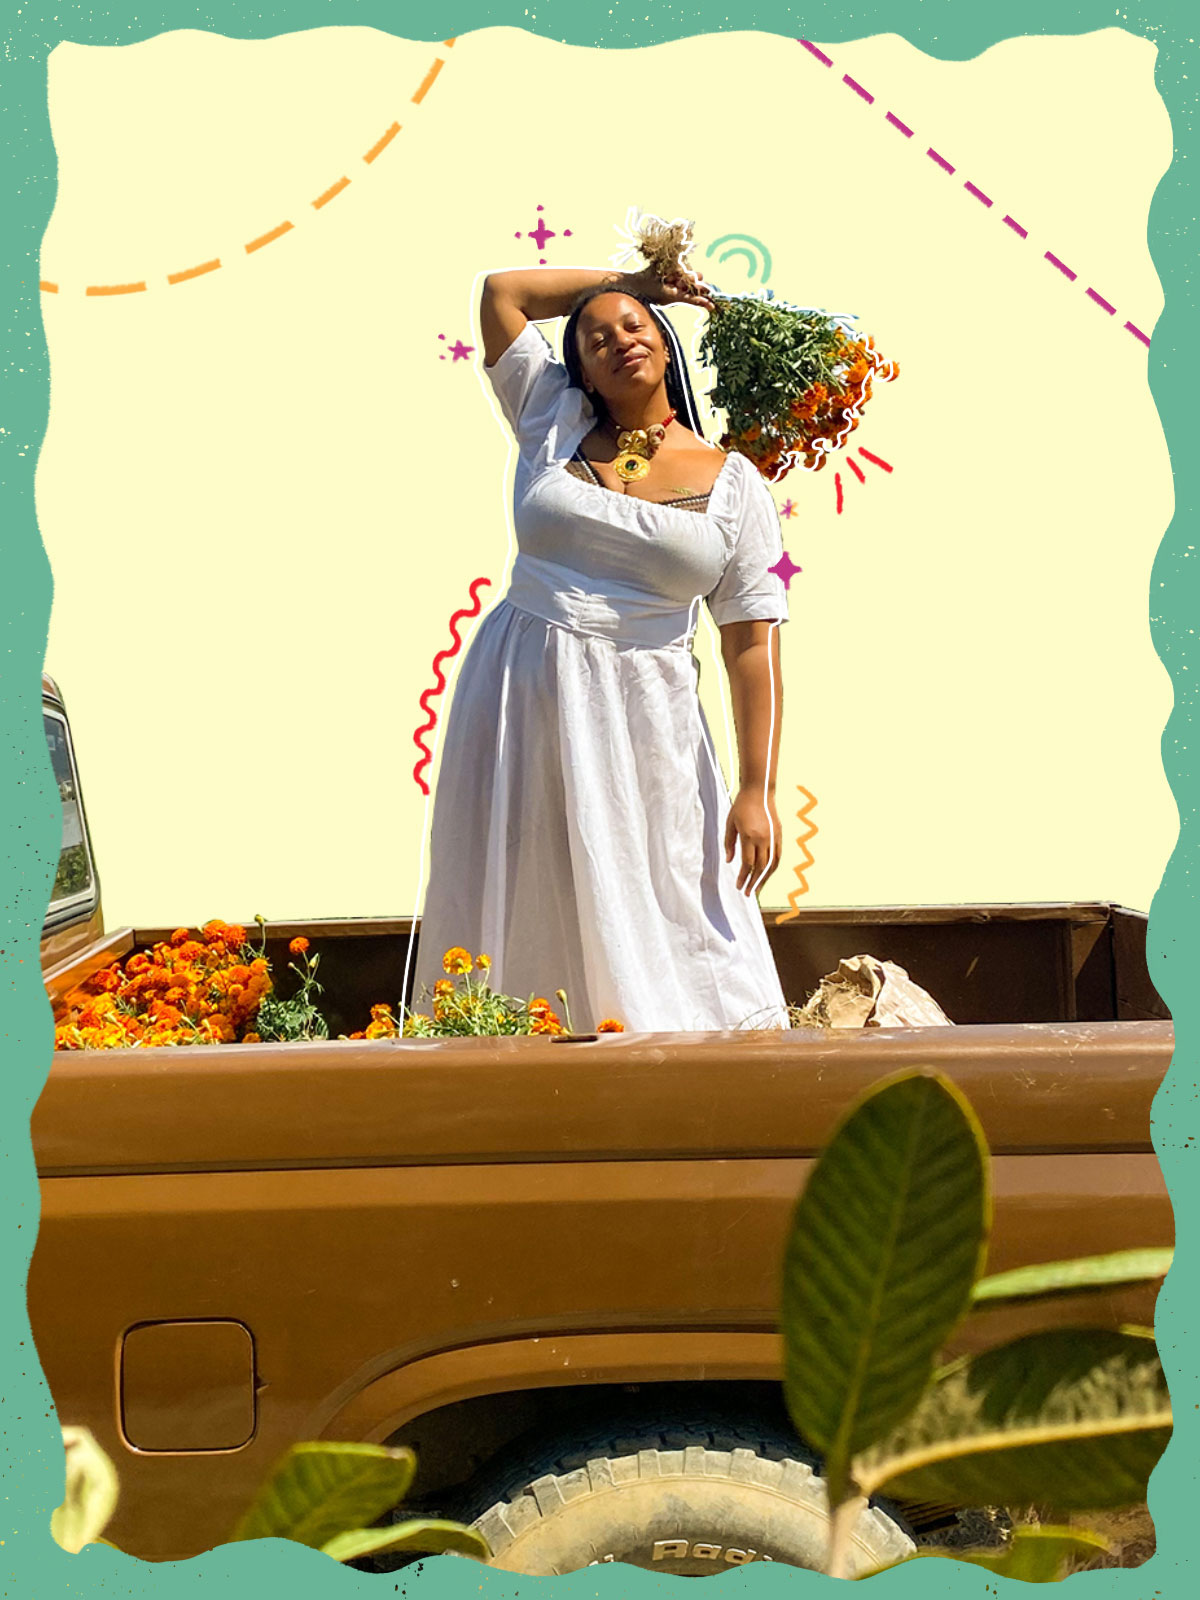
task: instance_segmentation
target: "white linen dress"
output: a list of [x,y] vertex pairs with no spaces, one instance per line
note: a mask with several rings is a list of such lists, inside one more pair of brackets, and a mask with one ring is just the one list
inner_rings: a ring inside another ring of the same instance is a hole
[[697,691],[698,666],[691,648],[703,597],[717,625],[743,619],[788,619],[785,585],[770,568],[782,555],[782,533],[773,497],[749,460],[728,454],[703,512],[618,492],[567,470],[595,419],[587,394],[573,387],[539,327],[530,321],[486,373],[518,444],[513,518],[518,548],[507,591],[482,618],[463,656],[447,717],[431,829],[430,875],[420,924],[412,1005],[426,1011],[448,947],[491,956],[490,987],[522,999],[544,996],[562,1018],[554,990],[565,988],[575,1031],[591,1031],[606,1016],[622,1020],[627,1032],[788,1027],[786,1004],[756,898],[736,889],[742,847],[725,862],[724,835],[730,800]]

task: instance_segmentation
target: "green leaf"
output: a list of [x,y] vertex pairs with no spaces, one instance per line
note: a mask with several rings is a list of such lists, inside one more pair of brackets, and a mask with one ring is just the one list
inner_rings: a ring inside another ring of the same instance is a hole
[[415,1457],[411,1451],[361,1443],[315,1441],[298,1443],[286,1453],[238,1523],[230,1541],[282,1536],[321,1549],[336,1535],[364,1527],[395,1507],[409,1490],[415,1471]]
[[1063,1511],[1103,1509],[1145,1501],[1148,1480],[1169,1438],[1172,1424],[1170,1403],[1156,1347],[1144,1338],[1106,1329],[1070,1328],[1032,1334],[949,1367],[895,1434],[854,1462],[855,1479],[864,1493],[887,1492],[906,1499],[935,1501],[958,1506],[1040,1504]]
[[982,1278],[975,1286],[974,1303],[988,1306],[1025,1301],[1045,1295],[1072,1294],[1154,1280],[1165,1276],[1171,1265],[1174,1251],[1170,1248],[1143,1248],[1097,1256],[1038,1264]]
[[342,1563],[368,1555],[400,1550],[431,1554],[438,1554],[450,1551],[488,1561],[492,1553],[487,1541],[473,1529],[455,1522],[432,1519],[407,1521],[383,1528],[362,1528],[341,1533],[321,1547],[323,1552]]
[[831,1505],[846,1497],[850,1459],[882,1438],[912,1410],[932,1377],[937,1352],[966,1312],[985,1251],[991,1212],[986,1142],[972,1109],[960,1091],[942,1075],[915,1069],[887,1078],[853,1105],[815,1166],[795,1210],[785,1253],[782,1304],[785,1399],[797,1431],[824,1454]]
[[997,1575],[1033,1582],[1057,1581],[1066,1576],[1067,1562],[1076,1557],[1088,1558],[1111,1549],[1109,1541],[1094,1532],[1062,1526],[1032,1525],[1016,1529],[1009,1545],[1001,1551],[968,1548],[960,1549],[926,1547],[894,1562],[855,1574],[856,1578],[868,1577],[890,1568],[925,1559],[959,1560],[982,1567]]
[[61,1431],[65,1453],[65,1495],[63,1503],[52,1512],[50,1522],[52,1536],[63,1549],[74,1555],[88,1544],[99,1540],[101,1531],[111,1519],[117,1503],[119,1488],[115,1466],[88,1428],[62,1425]]

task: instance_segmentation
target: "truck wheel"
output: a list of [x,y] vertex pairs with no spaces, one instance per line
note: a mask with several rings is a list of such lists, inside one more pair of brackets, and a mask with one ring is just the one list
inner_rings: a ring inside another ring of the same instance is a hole
[[[607,1561],[683,1575],[710,1575],[754,1561],[774,1561],[819,1571],[825,1566],[829,1522],[823,1482],[797,1443],[690,1428],[608,1440],[585,1451],[575,1450],[536,1470],[475,1518],[472,1525],[490,1542],[493,1566],[528,1575],[556,1575]],[[905,1528],[874,1503],[863,1510],[851,1536],[850,1574],[897,1560],[917,1549]]]

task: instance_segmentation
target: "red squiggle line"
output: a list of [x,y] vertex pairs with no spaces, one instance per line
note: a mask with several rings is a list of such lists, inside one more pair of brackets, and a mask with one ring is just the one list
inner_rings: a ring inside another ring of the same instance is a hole
[[472,603],[471,607],[458,610],[451,617],[449,627],[454,643],[452,648],[442,650],[434,657],[431,670],[436,674],[437,682],[420,695],[419,703],[429,720],[415,731],[414,742],[424,753],[413,769],[414,778],[425,794],[429,796],[430,788],[422,776],[422,769],[433,759],[423,736],[435,727],[438,714],[426,703],[430,697],[441,694],[445,686],[445,678],[439,663],[456,655],[461,647],[461,639],[456,626],[460,620],[480,615],[481,606],[477,592],[478,587],[492,584],[487,577],[477,577],[469,586]]

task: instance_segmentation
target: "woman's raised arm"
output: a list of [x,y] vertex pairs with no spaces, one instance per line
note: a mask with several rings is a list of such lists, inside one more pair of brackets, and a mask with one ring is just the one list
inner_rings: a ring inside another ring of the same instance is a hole
[[617,287],[626,276],[614,270],[533,268],[492,273],[484,281],[480,312],[485,364],[491,367],[521,332],[527,321],[539,321],[569,314],[576,296],[582,290],[598,283],[610,282]]
[[626,273],[611,269],[559,268],[538,268],[496,272],[485,278],[481,300],[480,319],[485,364],[492,367],[530,320],[537,321],[570,315],[576,296],[583,290],[602,283],[618,289],[626,287],[654,303],[687,302],[711,311],[713,305],[698,279],[665,285],[650,268],[636,273]]

